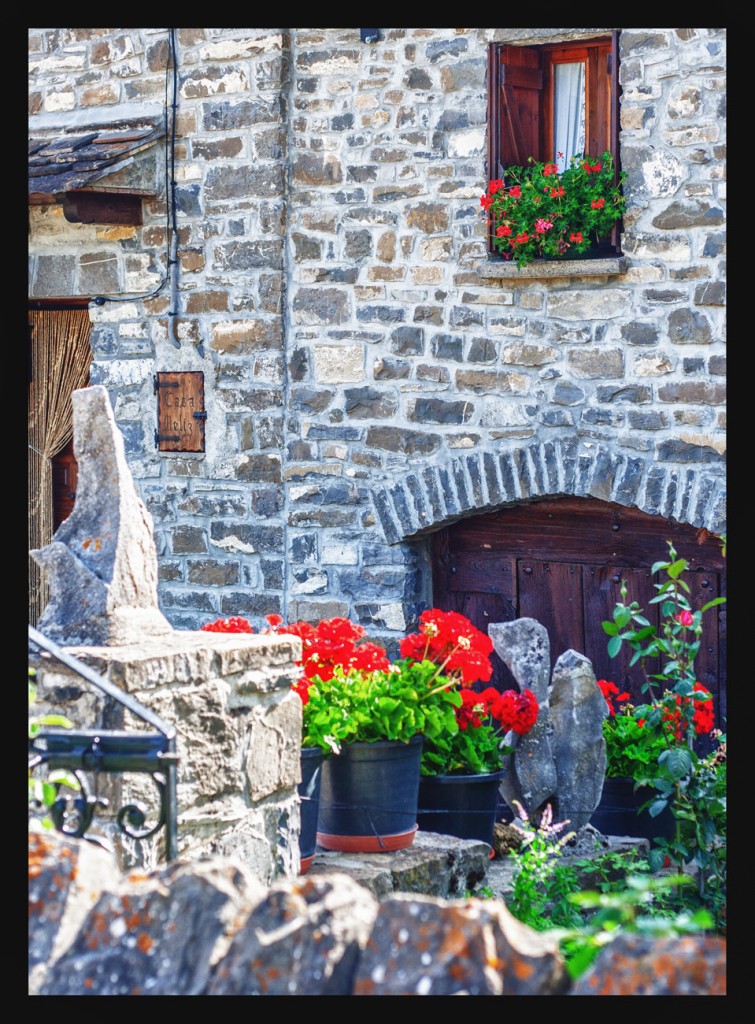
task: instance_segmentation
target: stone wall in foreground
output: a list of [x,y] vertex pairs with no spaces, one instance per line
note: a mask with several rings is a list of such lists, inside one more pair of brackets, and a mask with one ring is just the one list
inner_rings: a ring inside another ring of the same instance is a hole
[[217,857],[202,863],[181,862],[151,874],[120,876],[109,856],[84,842],[33,833],[29,837],[30,993],[46,995],[563,995],[724,995],[726,991],[726,940],[691,936],[655,940],[639,935],[622,936],[609,945],[593,969],[574,986],[570,981],[552,933],[535,931],[517,921],[501,901],[472,898],[449,900],[407,893],[378,899],[348,876],[335,873],[278,882],[268,889],[237,862]]

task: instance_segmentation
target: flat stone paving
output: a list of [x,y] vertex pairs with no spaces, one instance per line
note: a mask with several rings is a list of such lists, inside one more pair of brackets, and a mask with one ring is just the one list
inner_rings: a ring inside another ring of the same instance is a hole
[[[504,899],[511,891],[515,866],[513,858],[507,856],[490,859],[491,848],[483,842],[418,831],[412,845],[403,850],[383,853],[346,853],[318,850],[308,874],[341,872],[367,887],[378,899],[398,892],[411,892],[447,898],[464,898],[482,890],[490,890],[496,898]],[[648,847],[648,840],[629,837],[608,837],[587,826],[572,844],[565,847],[562,859],[564,863],[608,852],[628,851],[633,848],[643,853]]]

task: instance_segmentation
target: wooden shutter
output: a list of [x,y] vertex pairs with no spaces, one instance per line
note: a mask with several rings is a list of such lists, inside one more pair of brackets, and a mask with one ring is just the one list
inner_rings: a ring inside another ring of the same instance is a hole
[[499,162],[501,167],[525,165],[531,155],[536,160],[543,160],[542,99],[543,85],[542,56],[540,51],[531,47],[519,47],[504,45],[499,48],[498,79],[500,91],[500,141]]

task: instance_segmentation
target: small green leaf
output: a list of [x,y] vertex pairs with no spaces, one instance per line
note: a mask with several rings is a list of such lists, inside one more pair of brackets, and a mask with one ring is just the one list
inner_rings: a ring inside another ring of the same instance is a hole
[[655,574],[661,570],[666,568],[670,564],[664,561],[657,561],[652,565],[651,570],[651,575]]
[[672,579],[677,579],[681,573],[685,571],[689,563],[684,559],[679,559],[667,567],[667,575]]
[[615,623],[607,621],[602,621],[602,627],[604,632],[610,636],[615,636],[618,632],[618,626],[615,625]]
[[609,640],[607,649],[609,657],[612,658],[616,657],[621,649],[622,645],[622,639],[618,636],[614,636]]
[[704,605],[700,610],[702,612],[706,611],[712,607],[726,602],[726,597],[717,597]]

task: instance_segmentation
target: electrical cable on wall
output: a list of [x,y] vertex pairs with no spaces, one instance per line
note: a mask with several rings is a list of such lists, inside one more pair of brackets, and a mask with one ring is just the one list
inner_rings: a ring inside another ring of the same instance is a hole
[[[170,307],[168,311],[168,337],[175,348],[180,348],[180,342],[176,339],[174,327],[177,310],[177,271],[178,267],[177,248],[177,215],[175,169],[176,114],[177,106],[177,52],[175,36],[175,29],[169,29],[169,58],[166,63],[164,113],[165,135],[164,166],[166,213],[166,252],[167,268],[156,288],[150,292],[139,295],[105,296],[101,295],[93,297],[92,302],[99,307],[106,302],[121,302],[150,299],[158,295],[169,281],[171,285],[170,300]],[[172,97],[169,103],[169,84],[172,76]]]

